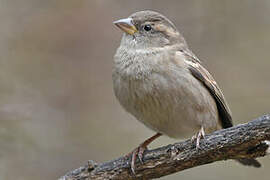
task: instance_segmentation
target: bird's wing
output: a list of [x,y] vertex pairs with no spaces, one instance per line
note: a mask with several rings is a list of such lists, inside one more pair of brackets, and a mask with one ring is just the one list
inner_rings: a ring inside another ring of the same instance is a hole
[[202,83],[208,90],[212,96],[215,100],[219,114],[222,127],[223,128],[233,127],[231,112],[226,101],[224,96],[221,90],[214,79],[208,71],[202,66],[200,62],[196,57],[192,55],[187,54],[186,53],[187,59],[188,68],[192,75]]

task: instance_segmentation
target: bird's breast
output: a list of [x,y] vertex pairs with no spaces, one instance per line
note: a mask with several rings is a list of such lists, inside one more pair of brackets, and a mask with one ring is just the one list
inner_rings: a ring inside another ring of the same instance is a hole
[[[147,126],[152,129],[172,137],[182,137],[186,135],[190,135],[198,131],[204,123],[207,127],[215,129],[218,121],[218,115],[215,103],[213,99],[209,93],[200,82],[198,82],[184,67],[178,67],[173,64],[167,63],[153,69],[152,64],[148,64],[144,61],[150,61],[149,59],[145,58],[143,63],[141,57],[137,56],[130,57],[130,54],[124,54],[126,53],[116,55],[116,62],[113,77],[114,91],[117,98],[126,111],[130,113]],[[153,63],[162,63],[162,60],[157,61]],[[118,60],[124,57],[126,59]],[[133,62],[129,62],[129,60],[133,60]]]

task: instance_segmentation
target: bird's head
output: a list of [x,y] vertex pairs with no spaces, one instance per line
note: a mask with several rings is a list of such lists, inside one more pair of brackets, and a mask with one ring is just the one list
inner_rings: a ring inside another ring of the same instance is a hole
[[171,21],[161,14],[157,12],[146,10],[148,11],[143,11],[137,12],[133,14],[127,18],[118,20],[113,23],[124,32],[122,43],[126,43],[131,44],[136,47],[137,46],[141,48],[154,47],[163,47],[169,45],[173,45],[177,43],[181,43],[181,42],[185,43],[185,41],[175,26]]

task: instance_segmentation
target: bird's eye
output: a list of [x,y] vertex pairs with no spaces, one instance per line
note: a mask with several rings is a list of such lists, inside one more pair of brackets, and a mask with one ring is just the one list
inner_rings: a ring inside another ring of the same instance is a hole
[[144,26],[144,30],[146,31],[150,31],[152,29],[151,25],[148,24]]

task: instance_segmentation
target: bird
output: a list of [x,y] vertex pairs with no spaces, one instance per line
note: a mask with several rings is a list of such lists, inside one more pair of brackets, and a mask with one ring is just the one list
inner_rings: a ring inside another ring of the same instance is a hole
[[[172,22],[163,15],[158,12],[149,10],[132,13],[129,17],[112,22],[123,31],[121,42],[114,56],[114,62],[112,76],[114,93],[119,102],[124,109],[147,127],[156,132],[155,135],[147,139],[131,152],[131,170],[135,175],[135,164],[137,157],[143,163],[143,154],[149,144],[162,135],[165,135],[177,139],[191,137],[195,144],[198,150],[200,147],[200,140],[207,134],[220,129],[232,127],[233,125],[231,111],[220,88],[212,76],[202,63],[189,48],[183,36]],[[236,159],[244,165],[256,167],[262,166],[256,159]]]

